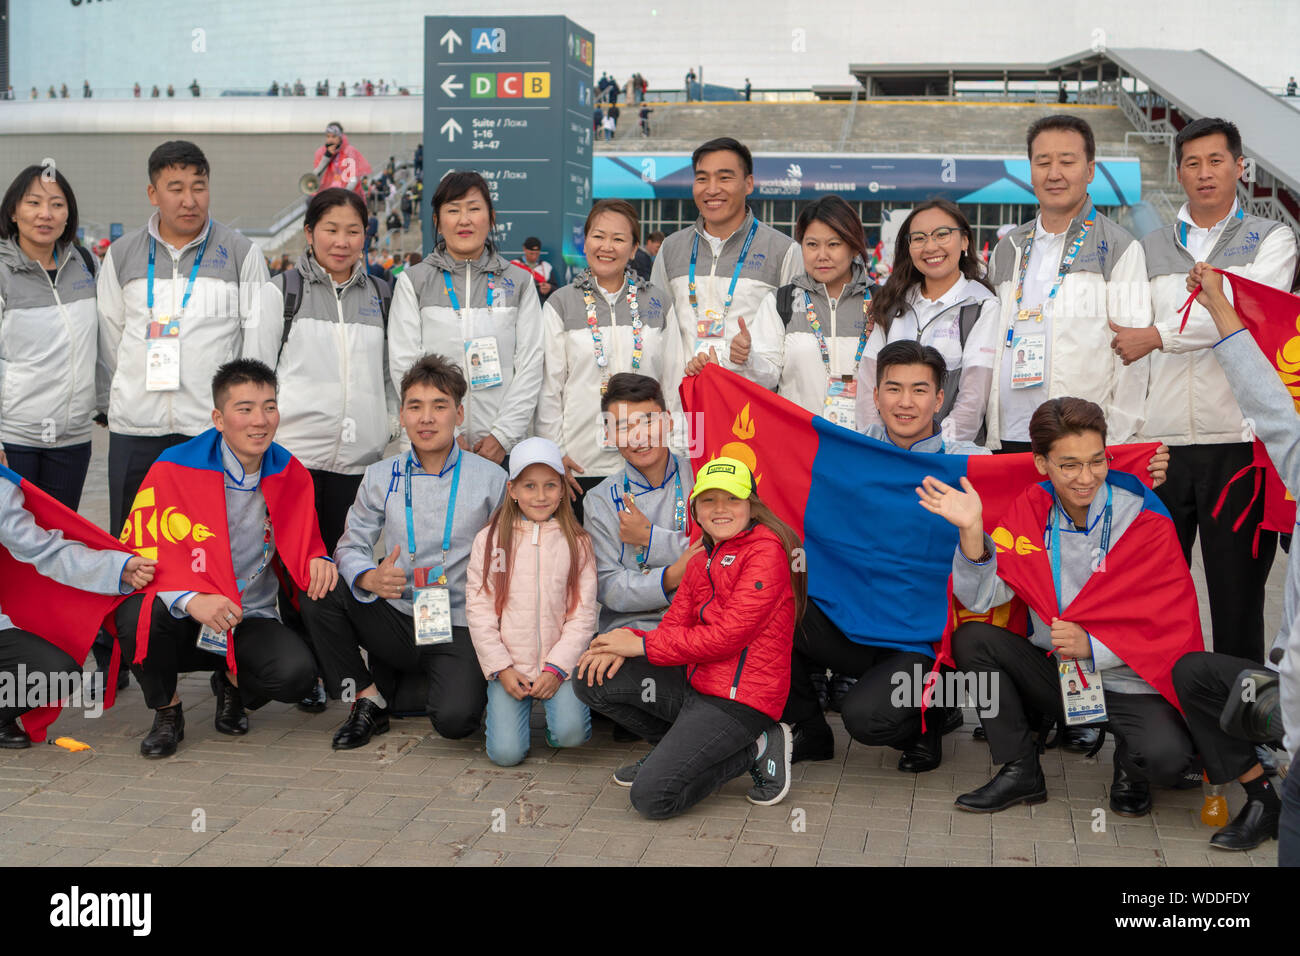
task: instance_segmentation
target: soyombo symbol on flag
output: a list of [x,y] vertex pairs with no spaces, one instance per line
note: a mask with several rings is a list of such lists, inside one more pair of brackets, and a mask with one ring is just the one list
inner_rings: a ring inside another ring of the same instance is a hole
[[[955,487],[963,474],[973,482],[983,498],[988,530],[1016,496],[1041,479],[1029,455],[973,456],[914,453],[837,426],[714,364],[683,380],[680,393],[691,424],[695,469],[718,455],[740,459],[754,472],[757,494],[803,537],[810,595],[847,636],[884,646],[927,653],[944,632],[948,611],[945,595],[958,535],[955,528],[918,505],[915,489],[928,473]],[[1113,446],[1114,467],[1146,476],[1146,466],[1156,444]],[[1019,549],[1041,546],[1041,528],[1037,541],[1028,535],[1005,542]]]
[[[138,625],[135,662],[143,661],[147,654],[149,624],[155,595],[165,591],[190,591],[221,595],[238,604],[240,600],[229,541],[220,432],[213,427],[189,441],[165,451],[147,473],[122,530],[120,543],[159,561],[154,580],[145,593]],[[314,507],[314,489],[310,473],[283,447],[273,442],[263,456],[260,482],[274,531],[276,559],[299,589],[306,590],[310,579],[310,560],[326,556]],[[234,641],[227,640],[227,659],[230,670],[235,671]]]
[[[1231,285],[1235,310],[1263,353],[1272,363],[1294,400],[1300,414],[1300,298],[1290,294],[1232,273],[1216,269]],[[1265,503],[1263,520],[1254,533],[1257,551],[1259,529],[1290,533],[1296,525],[1296,500],[1284,486],[1262,442],[1255,439],[1254,444],[1254,462],[1230,480],[1229,485],[1254,471],[1256,497],[1263,490]],[[1184,328],[1199,287],[1188,299],[1183,309]],[[1239,528],[1250,508],[1240,516],[1235,516],[1234,530]],[[1218,515],[1228,492],[1226,486],[1214,513]],[[1242,440],[1254,439],[1251,433]]]
[[[101,626],[114,633],[113,611],[127,595],[100,595],[69,587],[42,575],[31,565],[14,558],[7,548],[0,548],[0,605],[17,627],[38,635],[63,650],[78,662],[84,661]],[[122,551],[121,546],[108,534],[7,468],[0,466],[0,478],[21,487],[26,508],[41,528],[61,531],[65,539],[80,542],[94,549]],[[57,718],[60,707],[41,707],[22,716],[24,727],[33,741],[42,742],[46,737],[46,728]],[[118,643],[113,641],[106,687],[105,705],[111,707],[115,700],[120,651]]]

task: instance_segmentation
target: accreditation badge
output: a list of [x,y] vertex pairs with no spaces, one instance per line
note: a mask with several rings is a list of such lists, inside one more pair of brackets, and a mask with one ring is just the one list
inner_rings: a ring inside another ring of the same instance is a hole
[[433,645],[451,642],[453,638],[451,618],[450,593],[447,587],[435,585],[414,589],[413,620],[415,642],[417,646]]
[[146,339],[145,387],[148,392],[175,391],[180,388],[180,337],[166,337]]
[[1095,669],[1092,659],[1084,662],[1073,659],[1058,662],[1058,673],[1067,727],[1107,721],[1107,714],[1101,676]]
[[1011,373],[1011,388],[1016,389],[1028,388],[1042,385],[1045,379],[1046,357],[1046,335],[1042,332],[1029,332],[1014,336],[1010,347],[1012,364]]
[[502,367],[496,338],[489,336],[467,340],[465,344],[465,363],[471,390],[482,390],[499,386],[503,383]]
[[228,631],[217,631],[207,625],[202,625],[195,645],[200,649],[226,657],[228,645],[227,638]]
[[822,417],[833,423],[852,430],[856,430],[856,416],[857,382],[850,376],[831,376],[828,381]]

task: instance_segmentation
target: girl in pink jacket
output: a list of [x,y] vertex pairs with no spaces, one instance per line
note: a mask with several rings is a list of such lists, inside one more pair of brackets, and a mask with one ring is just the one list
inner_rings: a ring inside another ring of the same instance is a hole
[[543,701],[547,722],[546,741],[555,748],[579,746],[591,737],[590,710],[575,696],[569,675],[594,635],[597,626],[596,569],[590,538],[578,523],[565,494],[563,456],[558,446],[544,438],[527,438],[512,448],[506,498],[474,541],[468,569],[466,610],[471,637],[488,685],[486,747],[489,758],[500,766],[512,766],[524,760],[530,744],[530,715],[534,699]]

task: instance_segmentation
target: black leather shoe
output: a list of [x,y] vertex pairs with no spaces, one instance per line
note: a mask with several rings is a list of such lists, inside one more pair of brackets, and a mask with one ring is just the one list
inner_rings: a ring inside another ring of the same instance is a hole
[[156,710],[152,728],[142,741],[140,748],[143,757],[168,757],[175,753],[179,744],[184,738],[184,721],[182,704]]
[[298,709],[310,713],[319,713],[325,711],[328,705],[328,698],[322,682],[318,681],[313,688],[311,693],[297,704]]
[[387,733],[389,729],[389,716],[388,711],[379,707],[372,699],[362,697],[353,703],[348,719],[334,736],[332,745],[334,749],[355,749],[368,743],[372,735]]
[[934,770],[940,765],[942,758],[942,737],[962,727],[963,717],[961,708],[936,708],[928,711],[926,715],[927,729],[905,748],[898,762],[898,769],[903,772],[918,773]]
[[31,740],[29,736],[18,724],[16,720],[0,722],[0,748],[7,749],[25,749],[31,747]]
[[977,725],[972,732],[972,739],[987,742],[987,733],[982,725]]
[[1140,817],[1150,813],[1152,801],[1148,782],[1132,776],[1124,768],[1116,755],[1113,780],[1109,796],[1109,804],[1112,812],[1125,817]]
[[124,664],[119,667],[119,671],[116,684],[116,690],[121,691],[127,688],[130,682],[130,671]]
[[248,721],[243,706],[239,689],[228,680],[223,669],[212,673],[210,683],[216,698],[216,705],[214,719],[214,727],[219,733],[236,736],[245,735],[248,731]]
[[834,735],[824,717],[820,715],[792,724],[792,754],[791,763],[828,760],[834,758]]
[[850,692],[857,682],[857,679],[836,673],[832,673],[828,683],[828,707],[836,712],[842,712],[842,705],[844,697]]
[[1019,804],[1038,804],[1047,801],[1046,784],[1036,752],[1019,760],[1005,764],[988,783],[974,791],[958,796],[954,805],[959,809],[971,812],[990,813],[998,812]]
[[1256,848],[1267,839],[1278,837],[1280,805],[1276,804],[1270,809],[1261,800],[1249,800],[1236,817],[1211,837],[1210,846],[1224,850],[1241,851]]
[[810,676],[810,681],[815,691],[820,709],[824,712],[829,708],[829,690],[826,670],[819,671],[814,671]]
[[1074,753],[1087,754],[1091,752],[1098,742],[1100,732],[1098,728],[1085,726],[1063,727],[1060,738],[1062,749]]

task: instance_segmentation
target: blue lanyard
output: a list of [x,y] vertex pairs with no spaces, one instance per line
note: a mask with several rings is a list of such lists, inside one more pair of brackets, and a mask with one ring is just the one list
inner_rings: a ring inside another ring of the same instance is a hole
[[[1188,224],[1184,221],[1180,220],[1177,225],[1179,241],[1186,249],[1189,229]],[[1237,220],[1244,220],[1244,210],[1239,207],[1235,216]]]
[[[461,309],[458,298],[454,290],[450,272],[443,269],[445,287],[453,309],[456,313],[458,320],[461,319]],[[494,274],[490,272],[487,275],[487,306],[489,310],[493,308],[494,282]]]
[[[1096,212],[1095,205],[1090,204],[1089,209],[1081,224],[1081,230],[1074,240],[1066,249],[1060,262],[1057,275],[1043,304],[1044,308],[1052,302],[1076,258],[1088,233],[1096,220]],[[1034,240],[1034,234],[1032,230],[1025,242],[1022,252],[1018,280],[1015,291],[1017,307],[1018,309],[1023,299],[1023,289]]]
[[[758,228],[758,222],[756,217],[752,222],[733,272],[726,297],[723,304],[722,319],[724,323],[729,312],[740,275],[748,256],[748,252]],[[696,277],[696,268],[700,238],[698,230],[694,236],[689,266],[688,285],[688,296],[697,324],[699,319]]]
[[[443,536],[441,561],[429,578],[440,584],[446,584],[445,567],[447,553],[450,547],[453,527],[454,514],[463,454],[457,451],[457,460],[453,470]],[[405,513],[408,550],[410,557],[410,566],[413,574],[416,564],[416,543],[415,538],[411,480],[413,452],[408,455],[405,465],[404,476]]]
[[[1063,612],[1064,608],[1062,595],[1060,542],[1063,532],[1058,531],[1058,516],[1062,506],[1053,495],[1053,511],[1047,529],[1047,534],[1050,540],[1049,554],[1055,592],[1058,600],[1058,612]],[[1103,523],[1101,539],[1101,559],[1104,560],[1109,548],[1112,519],[1112,486],[1107,482],[1107,497],[1103,515]]]
[[[183,315],[191,297],[196,277],[202,261],[209,236],[205,236],[197,251],[187,282],[183,296],[180,312]],[[150,315],[150,321],[153,321],[154,303],[154,289],[156,246],[156,240],[151,236],[150,241],[147,272],[147,305]]]

